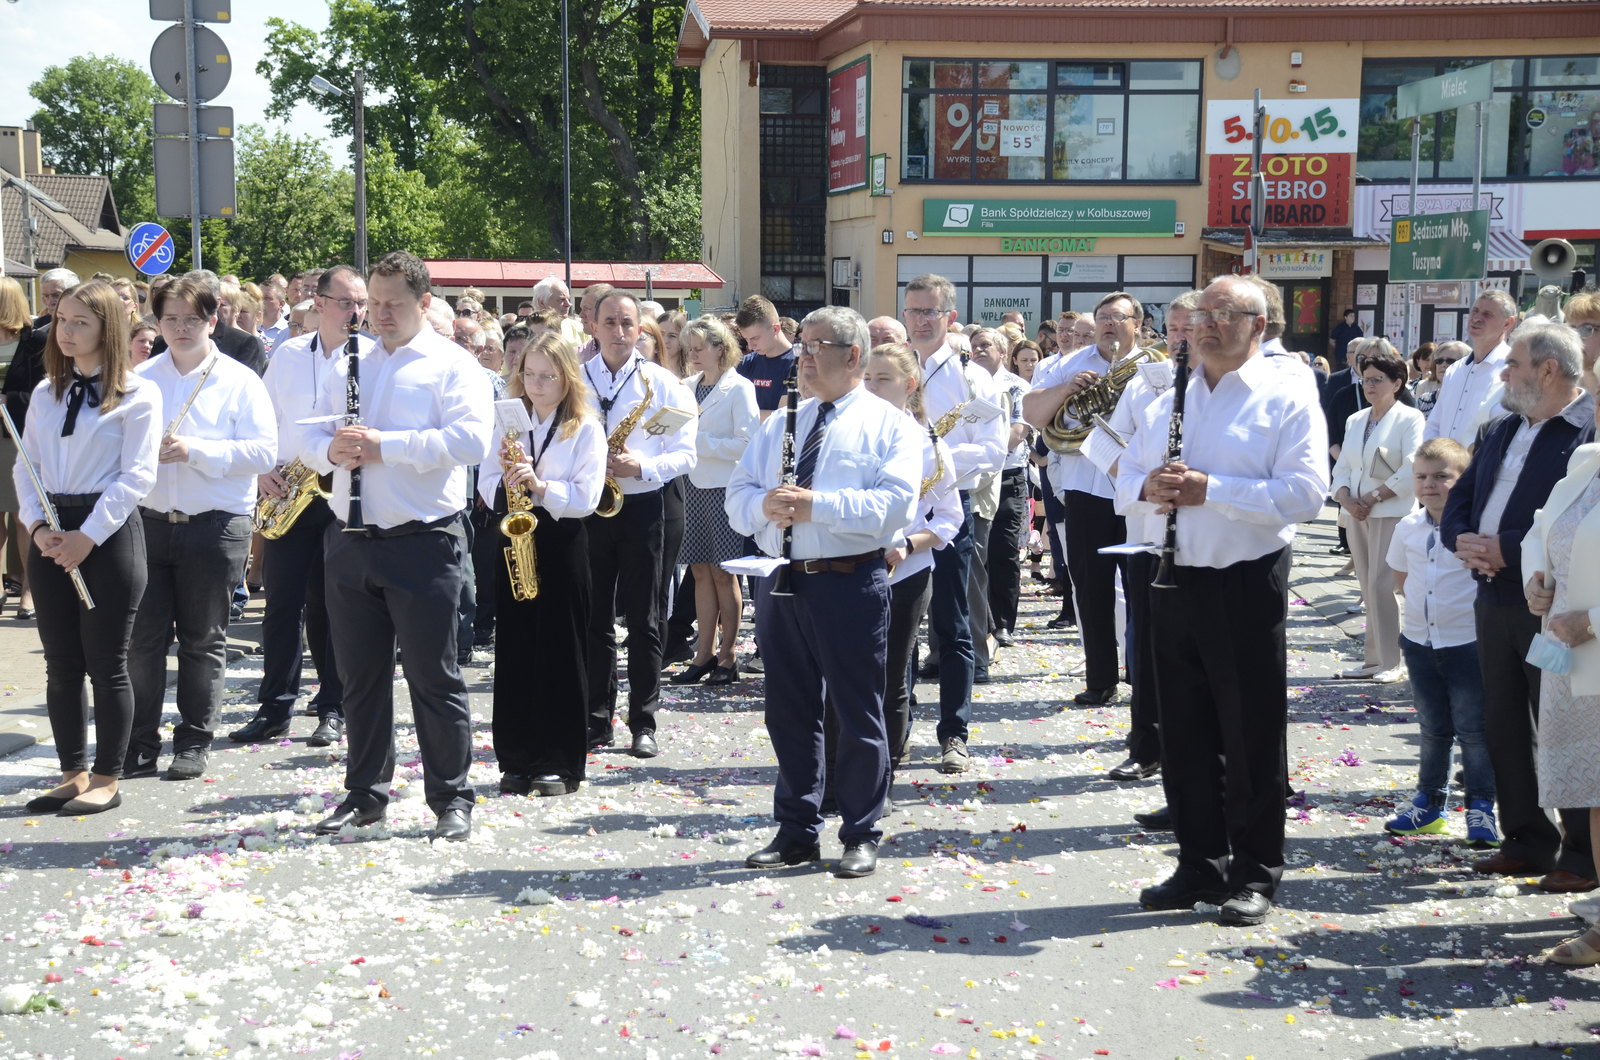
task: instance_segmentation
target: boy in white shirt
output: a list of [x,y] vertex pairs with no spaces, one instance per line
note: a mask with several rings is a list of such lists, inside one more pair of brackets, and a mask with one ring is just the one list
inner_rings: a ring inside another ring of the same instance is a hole
[[1421,736],[1418,791],[1411,804],[1384,825],[1387,831],[1401,835],[1437,834],[1446,831],[1445,813],[1452,742],[1459,742],[1467,794],[1467,840],[1472,847],[1499,846],[1500,838],[1494,813],[1495,784],[1484,732],[1484,689],[1478,663],[1474,615],[1475,583],[1458,557],[1441,543],[1438,526],[1449,492],[1471,460],[1466,448],[1447,436],[1426,440],[1414,455],[1413,470],[1416,497],[1423,507],[1402,518],[1396,528],[1386,557],[1404,601],[1400,645],[1410,676]]

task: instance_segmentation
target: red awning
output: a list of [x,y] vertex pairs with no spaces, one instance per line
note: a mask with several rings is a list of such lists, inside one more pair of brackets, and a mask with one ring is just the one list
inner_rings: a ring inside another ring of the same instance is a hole
[[[706,265],[696,262],[613,262],[573,261],[572,266],[572,288],[580,289],[600,282],[627,289],[644,289],[648,270],[654,288],[664,290],[719,289],[725,286],[724,280]],[[564,277],[564,262],[457,260],[426,260],[434,284],[443,287],[532,288],[544,277]]]

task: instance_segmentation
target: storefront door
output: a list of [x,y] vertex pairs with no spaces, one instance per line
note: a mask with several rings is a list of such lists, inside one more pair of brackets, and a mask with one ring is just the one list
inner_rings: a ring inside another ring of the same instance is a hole
[[1313,357],[1325,353],[1328,347],[1328,314],[1327,310],[1328,280],[1285,280],[1279,284],[1283,292],[1286,320],[1286,330],[1282,340],[1289,350],[1306,352]]

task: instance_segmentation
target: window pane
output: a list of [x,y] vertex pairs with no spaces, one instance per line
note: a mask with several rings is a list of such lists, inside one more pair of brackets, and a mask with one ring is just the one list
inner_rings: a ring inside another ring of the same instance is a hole
[[965,256],[903,255],[898,258],[897,267],[897,278],[902,285],[919,275],[926,273],[932,273],[943,276],[959,284],[968,279],[968,260]]
[[[1588,91],[1532,92],[1532,106],[1543,112],[1543,121],[1535,128],[1526,128],[1528,176],[1600,176],[1600,89]],[[1524,115],[1524,127],[1530,124]]]
[[968,94],[942,93],[931,97],[931,132],[928,147],[931,158],[931,180],[972,180],[973,137],[977,123],[973,112],[976,105],[974,97]]
[[[1475,143],[1475,128],[1474,107],[1468,106],[1436,115],[1440,125],[1440,153],[1437,177],[1444,178],[1470,179],[1473,173],[1473,151]],[[1506,176],[1513,129],[1511,118],[1512,93],[1498,93],[1484,108],[1484,135],[1485,153],[1484,176]],[[1425,126],[1423,149],[1423,174],[1427,175],[1428,131]]]
[[929,174],[930,135],[932,97],[906,95],[904,99],[902,155],[903,159],[902,180],[926,180]]
[[973,73],[972,64],[967,62],[946,62],[933,63],[934,87],[941,88],[973,88]]
[[796,89],[794,95],[792,112],[796,114],[823,114],[826,91],[820,88]]
[[[1408,177],[1410,172],[1410,143],[1409,122],[1395,118],[1395,95],[1391,89],[1363,90],[1360,111],[1360,126],[1358,146],[1358,175],[1378,180]],[[1434,116],[1422,118],[1422,176],[1432,176],[1432,145]]]
[[1175,90],[1180,89],[1197,90],[1200,86],[1200,63],[1188,61],[1172,61],[1168,62],[1133,62],[1129,64],[1129,89],[1162,89]]
[[1062,87],[1084,87],[1117,88],[1123,84],[1121,64],[1103,63],[1060,63],[1057,67],[1056,85]]
[[1195,94],[1178,95],[1136,95],[1128,97],[1128,152],[1126,178],[1130,180],[1154,180],[1187,181],[1196,179],[1199,135],[1199,98]]
[[1057,95],[1055,102],[1055,130],[1052,148],[1052,178],[1059,180],[1114,180],[1122,177],[1122,128],[1124,97],[1117,95],[1072,95]]
[[1374,88],[1387,86],[1391,87],[1425,79],[1434,76],[1438,71],[1431,62],[1426,64],[1412,63],[1367,63],[1363,69],[1363,86]]
[[978,155],[976,177],[981,180],[1042,180],[1045,176],[1046,132],[1046,97],[1042,94],[1007,94],[977,96],[979,112],[975,137]]
[[924,60],[914,61],[908,60],[904,64],[904,86],[922,88],[931,87],[931,62]]
[[792,106],[792,89],[776,87],[762,87],[759,91],[760,112],[764,114],[786,114],[791,112]]
[[1443,71],[1448,72],[1469,69],[1484,65],[1490,65],[1493,69],[1492,82],[1495,87],[1507,87],[1519,84],[1521,60],[1488,60],[1482,57],[1465,57],[1456,59],[1446,60],[1443,64]]
[[979,85],[983,88],[994,89],[1025,89],[1042,90],[1047,87],[1047,63],[1041,62],[1009,63],[981,63],[978,68]]
[[1536,86],[1600,85],[1600,57],[1592,56],[1545,58],[1532,60],[1532,76],[1529,83]]
[[1018,283],[1039,283],[1041,270],[1039,257],[1032,255],[988,255],[974,257],[972,261],[973,279],[979,281]]

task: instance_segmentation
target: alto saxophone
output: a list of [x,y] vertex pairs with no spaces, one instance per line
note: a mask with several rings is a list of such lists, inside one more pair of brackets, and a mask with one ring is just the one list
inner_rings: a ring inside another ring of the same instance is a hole
[[272,497],[262,494],[257,502],[255,510],[255,528],[266,539],[275,540],[283,537],[315,498],[329,498],[329,493],[323,488],[316,472],[297,458],[279,472],[287,483],[283,497]]
[[[939,432],[938,425],[930,426],[929,436],[933,446],[935,460],[932,473],[923,479],[919,491],[919,500],[924,499],[928,496],[943,476],[944,469],[938,443],[943,434]],[[941,417],[940,424],[960,411],[963,406],[958,406]],[[944,434],[953,427],[955,420],[945,427]]]
[[[506,486],[507,513],[499,523],[499,532],[511,542],[503,549],[513,600],[530,601],[538,595],[537,555],[534,534],[538,519],[532,513],[533,504],[525,485]],[[505,434],[504,451],[501,462],[503,481],[513,465],[524,461],[526,457],[515,430]]]
[[[653,398],[653,389],[648,375],[641,375],[644,390],[642,399],[618,424],[608,437],[607,445],[609,454],[618,455],[625,451],[627,438],[637,427]],[[601,500],[594,514],[603,518],[615,517],[623,506],[623,495],[616,479],[608,474],[604,481]]]

